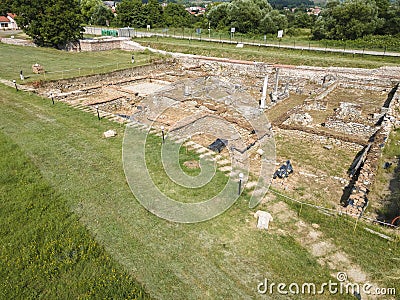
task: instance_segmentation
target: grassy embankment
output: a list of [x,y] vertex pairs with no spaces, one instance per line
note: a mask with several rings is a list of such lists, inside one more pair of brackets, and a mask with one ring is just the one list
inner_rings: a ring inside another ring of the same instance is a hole
[[78,216],[72,213],[64,193],[51,185],[42,175],[40,171],[34,163],[34,159],[26,154],[23,149],[1,130],[0,135],[0,196],[0,236],[1,240],[0,255],[1,299],[35,299],[39,298],[54,299],[85,299],[90,298],[113,299],[142,299],[147,298],[143,290],[134,280],[105,250],[90,234],[79,220]]

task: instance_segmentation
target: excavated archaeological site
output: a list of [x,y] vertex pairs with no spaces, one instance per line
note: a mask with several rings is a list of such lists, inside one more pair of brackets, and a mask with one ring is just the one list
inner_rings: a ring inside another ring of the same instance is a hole
[[[369,206],[371,216],[383,204],[378,201],[371,201],[369,193],[373,185],[381,154],[391,131],[400,125],[400,94],[398,90],[400,79],[400,68],[381,68],[372,70],[356,69],[283,66],[202,58],[182,58],[163,61],[149,66],[139,67],[107,74],[44,83],[36,90],[41,94],[92,112],[99,110],[101,116],[125,123],[140,124],[156,133],[163,126],[167,135],[192,140],[186,145],[207,147],[218,138],[227,141],[226,147],[219,154],[223,162],[220,169],[230,173],[231,158],[241,163],[245,153],[250,165],[250,174],[245,185],[250,192],[255,185],[251,179],[257,176],[259,163],[264,154],[259,148],[263,138],[272,134],[276,143],[275,169],[290,159],[294,172],[286,178],[269,179],[275,189],[302,201],[319,205],[358,216]],[[267,116],[269,123],[262,122],[260,118]],[[232,127],[226,127],[221,123],[229,123]]]

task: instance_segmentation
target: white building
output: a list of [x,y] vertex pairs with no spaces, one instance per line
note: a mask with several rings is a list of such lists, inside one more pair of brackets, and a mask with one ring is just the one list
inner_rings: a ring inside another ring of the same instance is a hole
[[18,29],[18,26],[14,19],[15,19],[16,15],[14,14],[8,13],[7,16],[0,16],[0,29],[6,30],[6,29],[10,30],[15,29],[13,30]]

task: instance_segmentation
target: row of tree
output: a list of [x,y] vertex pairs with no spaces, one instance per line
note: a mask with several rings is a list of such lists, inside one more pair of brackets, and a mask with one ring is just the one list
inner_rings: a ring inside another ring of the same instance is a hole
[[184,6],[176,3],[170,3],[163,8],[157,0],[150,0],[146,3],[144,3],[140,0],[122,0],[116,8],[116,18],[112,23],[117,26],[121,26],[123,27],[128,26],[136,28],[145,28],[149,24],[151,28],[158,27],[190,27],[196,20],[186,11]]
[[272,9],[271,5],[265,0],[233,0],[230,2],[225,2],[211,7],[206,16],[212,27],[219,29],[224,29],[229,30],[229,27],[235,27],[237,31],[244,33],[275,33],[279,30],[284,30],[290,34],[296,34],[296,28],[308,28],[312,29],[312,35],[314,39],[354,40],[369,35],[395,35],[400,33],[400,0],[396,2],[392,3],[388,0],[333,0],[329,1],[319,17],[307,14],[306,9],[298,9],[294,11],[284,10],[279,11]]
[[82,24],[107,25],[122,27],[145,28],[148,24],[152,27],[191,27],[212,28],[228,32],[233,26],[237,32],[246,33],[262,34],[275,33],[279,30],[284,30],[290,34],[295,34],[297,28],[310,28],[314,39],[355,39],[373,34],[384,35],[400,33],[400,0],[394,3],[389,0],[333,0],[329,1],[319,17],[307,14],[305,8],[294,11],[273,9],[268,0],[233,0],[229,2],[215,3],[208,6],[204,16],[192,16],[185,10],[184,6],[176,3],[169,3],[164,7],[156,0],[149,0],[145,3],[140,0],[123,0],[117,5],[115,14],[99,0],[48,0],[44,2],[39,0],[0,0],[0,13],[13,12],[17,14],[17,23],[31,37],[37,45],[64,48],[67,43],[77,40],[82,37]]
[[335,0],[327,3],[326,7],[322,12],[321,16],[317,20],[313,29],[313,37],[316,39],[333,39],[337,40],[344,39],[354,39],[361,38],[367,35],[394,35],[400,33],[400,2],[390,3],[389,0],[347,0],[343,2]]
[[246,33],[250,32],[255,33],[274,33],[281,29],[286,29],[288,24],[286,16],[273,9],[267,0],[234,0],[231,2],[227,2],[211,7],[206,15],[210,23],[213,28],[222,29],[232,27],[239,32]]
[[117,7],[117,16],[113,24],[120,26],[128,26],[142,28],[149,24],[153,27],[200,27],[205,28],[209,26],[215,29],[229,31],[233,26],[237,32],[259,34],[275,33],[279,30],[284,30],[289,34],[296,34],[299,28],[311,28],[313,39],[336,39],[336,40],[361,38],[367,35],[394,35],[400,33],[400,0],[393,3],[388,0],[333,0],[329,1],[319,17],[307,13],[306,8],[310,3],[302,1],[300,9],[290,10],[275,10],[267,0],[233,0],[229,2],[215,3],[208,6],[205,16],[191,17],[180,4],[169,3],[163,10],[157,0],[150,0],[145,4],[138,0],[123,0]]

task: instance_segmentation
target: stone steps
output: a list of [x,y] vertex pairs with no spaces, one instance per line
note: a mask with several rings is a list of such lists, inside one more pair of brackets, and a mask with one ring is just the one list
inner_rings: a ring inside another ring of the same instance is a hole
[[[225,157],[217,153],[212,151],[205,147],[192,141],[182,137],[173,135],[172,133],[166,133],[165,138],[175,142],[183,145],[189,149],[193,150],[198,153],[200,158],[216,162],[218,166],[218,170],[224,172],[226,176],[232,176],[234,181],[238,182],[239,178],[238,176],[240,172],[239,170],[233,170],[231,165],[231,161]],[[116,123],[123,124],[128,127],[135,128],[142,131],[147,131],[151,134],[161,137],[162,135],[161,129],[153,127],[149,127],[148,125],[140,123],[136,121],[130,120],[111,113],[99,110],[100,117]],[[72,104],[68,104],[72,107],[80,110],[97,116],[97,110],[91,106],[83,105],[80,103],[74,103]],[[254,188],[257,184],[257,182],[251,182],[247,183],[244,183],[243,187],[246,189],[250,189]]]

